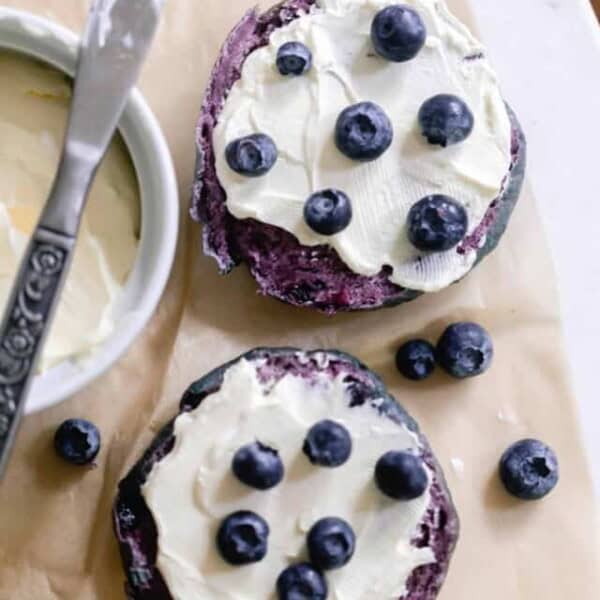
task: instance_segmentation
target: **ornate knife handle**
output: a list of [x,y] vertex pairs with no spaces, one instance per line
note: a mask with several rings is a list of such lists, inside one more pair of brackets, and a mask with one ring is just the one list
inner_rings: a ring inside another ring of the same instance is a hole
[[0,478],[4,472],[15,438],[30,383],[34,376],[37,360],[51,322],[57,299],[67,273],[75,238],[55,233],[39,226],[32,236],[5,311],[5,319],[0,328]]

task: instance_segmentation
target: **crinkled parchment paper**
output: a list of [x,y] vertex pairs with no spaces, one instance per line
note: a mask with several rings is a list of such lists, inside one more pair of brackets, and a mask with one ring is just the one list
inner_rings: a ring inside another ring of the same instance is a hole
[[[462,535],[441,600],[597,600],[600,593],[600,566],[596,553],[595,507],[576,420],[576,402],[571,391],[563,348],[553,270],[531,194],[526,190],[501,248],[462,283],[443,292],[394,309],[329,318],[256,296],[254,284],[243,267],[227,277],[217,275],[214,262],[198,255],[198,230],[187,221],[174,273],[160,308],[148,329],[115,368],[69,402],[26,419],[6,478],[0,485],[0,600],[109,600],[123,598],[123,575],[111,529],[110,510],[117,481],[176,407],[181,393],[194,378],[253,346],[290,344],[308,347],[337,347],[355,354],[383,376],[392,391],[422,425],[446,470],[462,520]],[[194,126],[206,77],[225,35],[252,2],[243,0],[169,0],[159,36],[143,74],[141,87],[161,121],[177,164],[183,210],[187,206],[195,156]],[[403,381],[393,368],[393,353],[400,340],[418,333],[434,339],[448,322],[462,317],[480,321],[492,332],[498,352],[492,369],[478,380],[457,383],[439,374],[422,386]],[[544,501],[530,504],[511,500],[501,489],[496,474],[497,459],[508,444],[524,436],[537,436],[554,446],[561,460],[562,478],[559,487]],[[103,446],[97,469],[82,469],[61,464],[50,447],[53,430],[65,417],[84,416],[96,422],[102,430]],[[10,0],[2,4],[35,11],[80,31],[89,2],[82,0]],[[451,7],[468,21],[467,7],[458,0]]]

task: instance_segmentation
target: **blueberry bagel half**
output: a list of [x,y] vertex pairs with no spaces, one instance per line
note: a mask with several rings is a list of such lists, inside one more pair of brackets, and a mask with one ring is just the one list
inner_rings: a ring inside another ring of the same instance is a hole
[[193,383],[182,397],[178,415],[165,426],[142,457],[120,483],[112,514],[126,576],[129,599],[142,600],[254,600],[297,598],[355,600],[434,600],[443,583],[459,533],[458,517],[440,467],[418,425],[386,390],[380,379],[356,359],[338,351],[303,351],[292,348],[263,348],[250,351]]
[[261,14],[254,10],[245,15],[226,40],[207,86],[196,135],[198,156],[191,210],[192,217],[203,224],[204,253],[215,258],[222,274],[245,262],[262,293],[294,305],[314,308],[329,313],[395,305],[444,288],[462,278],[499,243],[520,193],[525,172],[526,142],[515,114],[505,103],[483,47],[440,0],[407,0],[399,5],[387,0],[288,0]]

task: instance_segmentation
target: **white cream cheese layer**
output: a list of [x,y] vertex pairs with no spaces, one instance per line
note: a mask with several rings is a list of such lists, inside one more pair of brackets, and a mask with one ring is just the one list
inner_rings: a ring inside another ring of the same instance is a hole
[[[0,56],[0,217],[0,311],[4,308],[29,237],[34,228],[50,188],[58,163],[71,93],[70,85],[64,75],[44,65],[4,51]],[[40,369],[44,370],[69,357],[83,355],[109,336],[114,328],[112,313],[136,256],[139,233],[139,195],[135,172],[123,143],[119,140],[113,144],[97,176],[84,217],[71,271],[61,298],[57,314],[43,353]]]
[[[431,549],[411,546],[430,499],[429,489],[421,498],[403,503],[386,498],[376,487],[373,476],[376,460],[388,450],[419,449],[419,439],[409,430],[378,414],[377,410],[368,405],[350,408],[347,386],[340,378],[332,380],[323,375],[313,384],[290,373],[274,384],[259,381],[255,364],[242,360],[227,371],[221,389],[203,400],[194,411],[179,415],[175,422],[175,447],[166,457],[154,466],[142,491],[158,527],[158,553],[157,564],[175,600],[275,600],[275,579],[288,564],[306,559],[306,533],[318,519],[333,515],[349,521],[357,536],[355,555],[346,567],[327,573],[331,600],[396,600],[403,595],[408,576],[417,567],[434,561]],[[266,519],[270,528],[267,557],[261,562],[236,568],[222,561],[215,545],[215,534],[222,518],[237,510],[252,510]],[[257,439],[278,450],[286,469],[284,480],[269,492],[256,491],[240,483],[231,472],[231,459],[238,448]],[[353,452],[348,462],[336,469],[312,466],[301,450],[308,428],[323,418],[331,418],[346,426],[353,437]]]
[[[393,3],[388,0],[320,0],[317,8],[271,34],[270,44],[253,52],[244,63],[240,80],[234,85],[222,111],[214,134],[217,174],[227,194],[227,207],[237,218],[254,218],[290,231],[303,245],[330,244],[353,272],[370,276],[379,273],[385,264],[394,268],[390,280],[401,286],[424,291],[438,291],[468,273],[476,258],[474,250],[461,256],[455,249],[430,255],[417,250],[409,242],[405,225],[408,211],[421,197],[436,193],[450,195],[467,208],[471,233],[482,219],[488,206],[498,195],[510,165],[511,126],[495,75],[486,59],[479,57],[483,47],[449,11],[442,0],[402,0],[419,12],[429,31],[425,46],[414,60],[398,64],[375,55],[370,38],[370,26],[377,11]],[[347,159],[334,145],[334,124],[344,107],[367,99],[382,106],[395,127],[393,144],[381,158],[367,164]],[[475,117],[475,128],[466,142],[446,148],[430,145],[420,134],[417,115],[424,101],[440,93],[456,94],[467,102]],[[316,234],[303,221],[303,206],[313,192],[327,188],[339,188],[351,198],[354,216],[350,226],[341,233],[327,237]],[[246,178],[231,171],[225,160],[225,148],[233,139],[256,132],[267,133],[279,148],[279,158],[272,170],[264,177]],[[305,76],[281,77],[275,66],[277,50],[285,41],[303,41],[313,52],[313,67]]]

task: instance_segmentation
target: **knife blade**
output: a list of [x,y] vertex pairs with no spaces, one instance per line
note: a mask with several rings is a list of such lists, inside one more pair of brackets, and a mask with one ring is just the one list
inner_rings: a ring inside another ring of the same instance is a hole
[[94,0],[90,12],[81,44],[67,129],[58,170],[48,199],[25,253],[0,326],[0,477],[3,476],[15,438],[27,394],[60,293],[70,265],[72,254],[89,190],[99,165],[107,150],[157,28],[164,0]]

